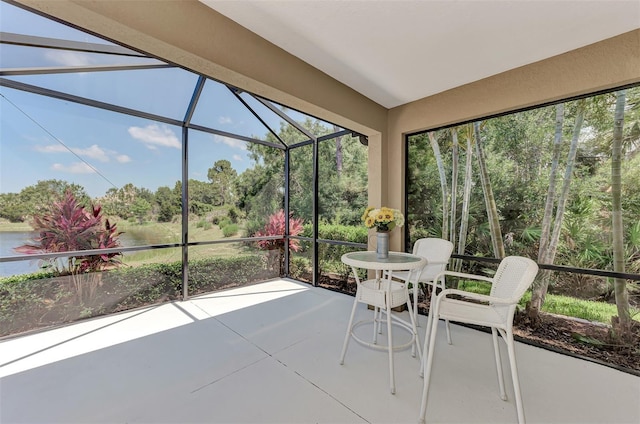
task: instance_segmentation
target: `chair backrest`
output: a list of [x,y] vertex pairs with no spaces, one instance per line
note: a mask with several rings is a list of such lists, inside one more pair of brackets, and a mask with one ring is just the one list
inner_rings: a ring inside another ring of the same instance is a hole
[[[516,304],[533,282],[538,272],[538,266],[535,261],[525,257],[517,256],[509,256],[502,259],[494,277],[494,281],[492,285],[490,295],[494,297],[505,299],[517,299]],[[501,310],[501,314],[506,319],[515,309],[515,303],[511,306],[497,307],[495,308]]]
[[420,281],[431,281],[439,273],[446,270],[447,265],[453,251],[454,246],[450,241],[438,238],[421,238],[414,243],[413,250],[413,254],[426,258],[428,262],[420,276]]

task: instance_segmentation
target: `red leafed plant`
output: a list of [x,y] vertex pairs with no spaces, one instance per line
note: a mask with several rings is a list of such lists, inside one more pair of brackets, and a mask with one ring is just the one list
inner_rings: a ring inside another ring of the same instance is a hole
[[[279,264],[280,275],[284,275],[284,257],[285,241],[283,237],[282,239],[264,240],[257,241],[258,246],[264,250],[269,250],[269,264],[274,267]],[[255,236],[261,237],[268,236],[284,236],[285,232],[285,213],[282,209],[270,216],[267,223],[263,229],[256,232]],[[295,236],[303,232],[303,219],[296,219],[289,216],[289,235]],[[289,239],[289,248],[296,252],[300,250],[300,245],[299,241]]]
[[[33,227],[39,234],[34,238],[33,243],[20,246],[14,249],[18,253],[31,254],[113,248],[121,246],[117,238],[123,233],[117,231],[116,225],[105,220],[103,229],[102,222],[101,206],[92,206],[90,212],[78,203],[72,192],[67,192],[61,200],[52,204],[49,210],[33,217]],[[77,294],[81,303],[91,300],[95,294],[95,290],[101,279],[99,271],[121,264],[121,252],[93,255],[68,257],[66,265],[62,265],[55,258],[49,261],[51,267],[60,275],[70,275]],[[88,284],[83,284],[82,274],[91,274],[84,279]]]

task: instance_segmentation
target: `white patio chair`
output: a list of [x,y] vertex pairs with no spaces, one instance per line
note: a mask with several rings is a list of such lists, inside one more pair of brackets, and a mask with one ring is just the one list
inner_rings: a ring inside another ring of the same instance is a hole
[[[425,373],[419,421],[423,424],[425,419],[438,323],[440,319],[491,327],[498,379],[501,399],[507,400],[505,389],[497,334],[500,333],[507,346],[514,390],[518,420],[521,424],[525,422],[517,370],[512,329],[514,315],[517,304],[536,277],[538,270],[537,264],[532,259],[516,256],[510,256],[502,260],[493,278],[470,274],[446,271],[435,277],[455,276],[467,279],[486,281],[492,283],[489,296],[452,289],[445,289],[432,298],[426,333],[424,363]],[[461,296],[465,299],[452,298],[452,294],[456,297]]]
[[[417,318],[418,312],[417,304],[419,284],[431,285],[434,293],[439,282],[441,290],[445,288],[444,284],[445,282],[444,276],[438,281],[434,280],[436,276],[446,269],[454,247],[450,241],[438,238],[422,238],[417,240],[414,244],[412,254],[427,258],[427,265],[422,269],[418,279],[418,284],[413,284],[413,288],[414,310],[416,323],[418,322]],[[397,278],[403,281],[407,281],[408,271],[393,271],[392,277]]]

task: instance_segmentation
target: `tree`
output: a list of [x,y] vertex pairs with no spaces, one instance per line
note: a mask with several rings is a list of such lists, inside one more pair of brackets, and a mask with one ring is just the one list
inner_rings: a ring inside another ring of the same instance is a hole
[[[577,101],[577,109],[572,138],[567,160],[561,192],[557,201],[556,212],[554,222],[553,231],[547,241],[541,241],[538,262],[546,264],[553,264],[555,259],[556,254],[569,193],[570,184],[572,178],[580,132],[583,124],[586,104],[584,99]],[[532,298],[528,306],[528,317],[534,321],[537,320],[548,289],[549,279],[549,272],[543,272],[543,278],[533,286]],[[554,146],[554,155],[559,149],[558,145],[561,143],[561,133],[563,118],[557,116],[563,112],[564,108],[558,108],[556,121],[556,134]],[[547,197],[547,203],[553,201],[553,196],[555,192],[555,174],[552,166],[552,176],[554,179],[549,181],[549,189],[550,193]],[[543,223],[543,236],[548,236],[549,232],[549,228],[545,228],[544,225],[550,225],[550,216],[546,216],[547,210],[545,206],[545,216],[547,221]]]
[[12,223],[23,222],[28,214],[28,210],[26,210],[26,205],[22,202],[19,194],[15,193],[2,193],[0,196],[0,217],[7,219]]
[[75,198],[83,205],[88,205],[90,201],[89,197],[82,186],[64,181],[54,179],[38,181],[35,185],[28,186],[22,189],[18,195],[12,193],[0,195],[0,216],[1,216],[13,222],[23,222],[35,213],[44,210],[55,201],[59,201],[68,191],[74,194]]
[[[335,137],[335,150],[336,170],[339,179],[341,177],[343,168],[343,155],[342,144],[343,136]],[[333,131],[338,132],[340,128],[333,124]]]
[[[366,150],[355,137],[342,136],[337,139],[323,139],[318,142],[318,212],[320,221],[342,224],[358,225],[360,212],[366,206],[367,198],[367,171]],[[238,207],[245,210],[248,219],[247,234],[251,235],[263,226],[265,218],[284,206],[284,162],[285,154],[283,150],[260,144],[249,144],[248,149],[255,166],[243,172],[237,179]],[[313,144],[307,142],[308,138],[292,126],[282,125],[277,136],[267,134],[267,141],[279,144],[281,139],[289,148],[289,209],[297,216],[309,221],[312,217],[313,195]],[[319,121],[308,119],[301,124],[311,133],[320,137],[329,133],[331,129]]]
[[[538,262],[543,263],[546,259],[550,242],[552,217],[555,203],[557,171],[560,157],[562,141],[562,132],[564,120],[564,103],[556,104],[556,123],[551,166],[549,180],[549,187],[546,199],[543,219],[538,254]],[[528,306],[529,309],[528,314],[532,320],[537,320],[544,300],[549,282],[550,272],[544,269],[541,273],[541,278],[534,285],[531,301]]]
[[450,131],[453,143],[452,149],[451,194],[450,223],[449,239],[455,246],[456,242],[456,235],[455,228],[457,220],[457,197],[458,175],[459,150],[458,133],[456,128],[452,128]]
[[430,142],[436,161],[440,181],[442,200],[442,231],[441,229],[442,238],[448,238],[448,222],[449,218],[448,213],[448,202],[449,196],[443,159],[434,132],[429,132],[428,134]]
[[[612,229],[614,264],[614,271],[624,273],[625,269],[624,231],[621,204],[621,180],[622,144],[624,120],[625,96],[625,90],[621,90],[616,93],[616,101],[614,119],[614,126],[612,148],[611,173],[612,215]],[[621,278],[614,278],[614,289],[618,315],[618,323],[624,334],[626,334],[630,331],[631,323],[631,318],[629,308],[629,298],[625,279]]]
[[425,237],[441,237],[442,220],[441,191],[439,172],[428,135],[425,133],[409,137],[407,175],[409,182],[407,188],[408,202],[406,216],[410,233],[405,248],[410,250],[417,239]]
[[117,216],[123,219],[127,219],[136,216],[133,210],[134,205],[138,199],[146,200],[150,205],[153,200],[153,195],[147,188],[138,188],[132,183],[128,183],[118,189],[114,187],[107,190],[105,196],[101,199],[104,211],[107,215]]
[[491,185],[487,168],[485,155],[481,140],[480,129],[480,122],[476,121],[474,124],[474,131],[476,143],[476,149],[480,173],[480,177],[483,190],[487,215],[491,233],[491,239],[493,247],[493,253],[496,258],[503,258],[505,255],[504,247],[497,208]]
[[[281,150],[264,146],[255,145],[263,149],[267,156],[275,155],[280,157],[280,166],[276,165],[276,160],[268,159],[263,160],[255,159],[257,165],[244,171],[238,178],[236,182],[236,191],[238,195],[237,205],[246,212],[248,221],[246,230],[247,236],[251,236],[264,225],[265,217],[283,207],[283,194],[280,189],[284,186],[282,167],[284,156]],[[259,158],[261,153],[253,152],[254,157]],[[253,150],[250,145],[248,150]]]
[[175,197],[174,193],[168,186],[162,186],[157,189],[155,196],[156,202],[158,206],[157,219],[160,222],[172,222],[173,216],[180,213],[180,202]]
[[142,198],[137,198],[133,203],[131,207],[131,211],[133,215],[138,219],[139,224],[143,224],[147,215],[151,210],[151,204],[146,200]]
[[216,205],[227,205],[233,198],[233,189],[237,175],[237,171],[231,167],[231,163],[227,160],[219,160],[214,163],[213,168],[209,168],[207,175],[209,180],[217,193],[218,197],[216,200]]
[[[467,124],[465,129],[466,143],[465,177],[464,181],[463,194],[462,211],[457,254],[461,255],[465,254],[465,250],[467,237],[469,219],[470,199],[471,193],[473,172],[472,167],[473,156],[472,141],[473,129],[471,124]],[[455,270],[460,272],[461,268],[462,262],[458,260],[455,263]]]

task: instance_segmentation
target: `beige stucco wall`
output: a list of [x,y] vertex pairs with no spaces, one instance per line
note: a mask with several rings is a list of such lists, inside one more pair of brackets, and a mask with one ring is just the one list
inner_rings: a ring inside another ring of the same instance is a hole
[[[402,208],[403,196],[404,134],[437,127],[640,81],[640,30],[635,31],[539,62],[516,69],[408,104],[388,110],[245,29],[195,0],[101,0],[17,0],[22,3],[72,24],[224,82],[298,109],[369,136],[369,204]],[[401,248],[401,234],[396,230],[391,241],[393,250]]]

